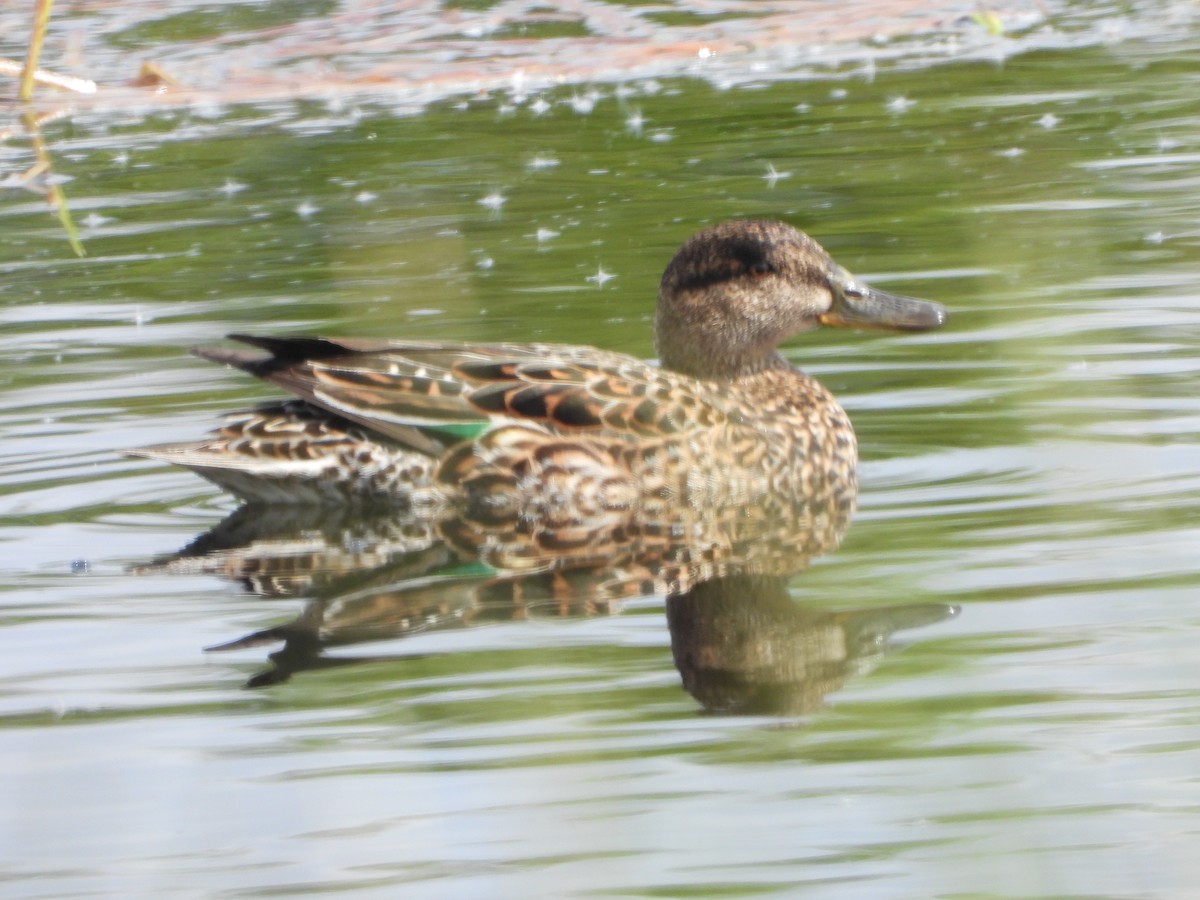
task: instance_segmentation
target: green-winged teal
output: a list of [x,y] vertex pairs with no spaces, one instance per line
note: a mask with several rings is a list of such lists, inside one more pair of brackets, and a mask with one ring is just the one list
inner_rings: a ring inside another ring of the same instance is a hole
[[827,528],[807,520],[827,544],[836,540],[855,501],[856,440],[850,422],[832,394],[777,353],[779,342],[819,324],[916,332],[936,328],[946,317],[941,305],[876,291],[857,281],[808,236],[781,222],[738,219],[706,228],[686,241],[661,279],[656,320],[659,366],[630,356],[583,346],[230,336],[267,353],[202,348],[197,355],[245,370],[299,397],[230,416],[209,438],[193,443],[159,445],[130,452],[190,468],[247,501],[262,503],[362,503],[390,505],[413,517],[436,519],[452,543],[485,549],[492,535],[536,534],[537,553],[552,555],[623,540],[703,542],[716,523],[722,541],[756,540],[762,519],[829,517]]

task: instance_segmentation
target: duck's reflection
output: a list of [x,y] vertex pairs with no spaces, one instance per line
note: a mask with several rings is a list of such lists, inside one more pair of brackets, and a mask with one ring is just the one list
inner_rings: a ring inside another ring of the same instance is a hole
[[607,615],[618,611],[624,599],[664,593],[673,656],[685,687],[708,712],[730,714],[793,714],[818,709],[824,696],[881,657],[893,632],[941,621],[958,611],[947,604],[919,604],[833,611],[800,603],[788,589],[790,575],[806,567],[810,556],[839,540],[845,523],[807,514],[803,522],[820,521],[822,540],[814,540],[811,527],[797,534],[796,523],[742,546],[737,557],[717,546],[692,547],[681,541],[661,542],[648,551],[632,544],[603,560],[522,571],[500,570],[483,565],[446,543],[433,523],[338,509],[245,506],[170,559],[160,560],[144,570],[215,574],[243,583],[248,590],[267,598],[306,597],[305,607],[295,619],[209,649],[224,650],[279,643],[283,646],[269,655],[270,666],[250,679],[247,686],[258,687],[279,683],[302,671],[364,662],[376,657],[325,656],[326,649],[408,636],[418,633],[526,618]]
[[890,636],[896,631],[937,622],[956,614],[958,607],[933,603],[832,611],[804,606],[789,593],[786,580],[777,576],[740,574],[713,579],[667,598],[666,609],[674,660],[687,690],[710,712],[732,714],[798,714],[819,708],[825,695],[840,688],[850,675],[866,671],[883,654]]

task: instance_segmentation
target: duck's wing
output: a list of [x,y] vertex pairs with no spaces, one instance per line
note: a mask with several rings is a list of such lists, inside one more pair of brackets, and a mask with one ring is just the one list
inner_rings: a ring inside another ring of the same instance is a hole
[[222,349],[195,351],[202,357],[236,366],[281,387],[315,405],[422,452],[437,455],[450,444],[479,435],[500,420],[533,423],[560,433],[586,433],[651,437],[720,424],[726,416],[712,386],[662,369],[634,357],[581,346],[550,344],[483,344],[439,342],[266,338],[232,334],[231,338],[269,352],[267,357]]

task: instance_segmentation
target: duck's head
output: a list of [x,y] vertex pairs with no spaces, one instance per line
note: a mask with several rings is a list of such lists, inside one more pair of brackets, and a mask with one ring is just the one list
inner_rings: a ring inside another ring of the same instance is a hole
[[730,379],[782,364],[775,348],[786,338],[819,325],[903,331],[923,331],[941,327],[947,314],[941,305],[868,288],[834,262],[819,244],[795,228],[777,221],[735,220],[711,226],[690,237],[667,266],[660,285],[656,322],[657,349],[663,367],[696,377]]

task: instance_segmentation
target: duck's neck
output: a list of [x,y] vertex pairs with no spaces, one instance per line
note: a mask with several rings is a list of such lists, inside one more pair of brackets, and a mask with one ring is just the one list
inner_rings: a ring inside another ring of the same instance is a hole
[[699,379],[730,382],[762,372],[790,366],[775,350],[781,338],[803,329],[790,322],[786,329],[759,309],[763,304],[756,299],[736,294],[731,298],[724,289],[681,291],[676,285],[667,285],[660,290],[655,322],[656,345],[662,367]]

